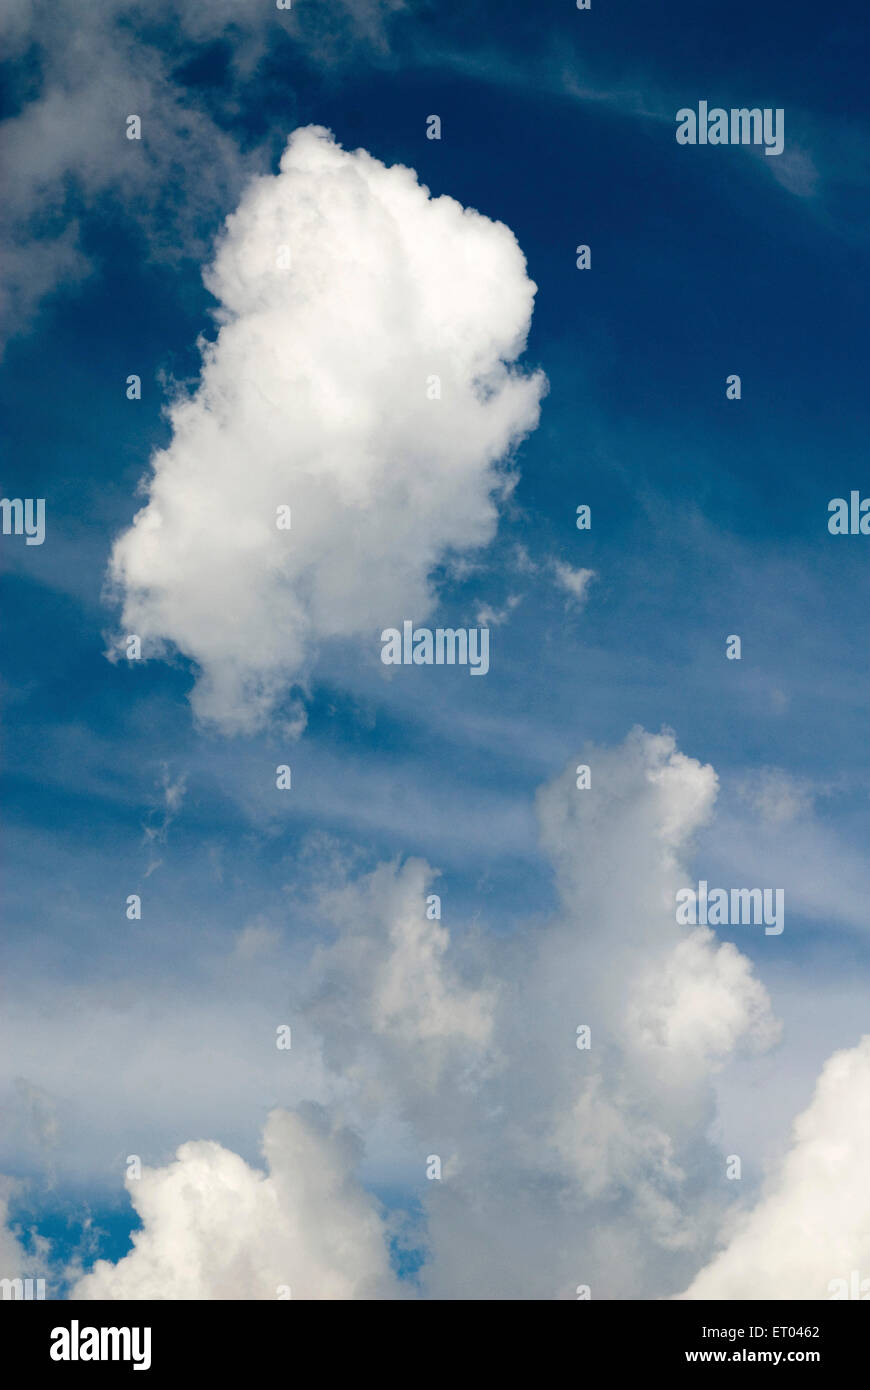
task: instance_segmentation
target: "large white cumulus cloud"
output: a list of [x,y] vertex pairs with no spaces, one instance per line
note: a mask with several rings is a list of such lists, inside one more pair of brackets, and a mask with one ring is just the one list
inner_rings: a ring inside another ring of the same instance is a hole
[[733,1230],[727,1246],[696,1276],[684,1297],[701,1299],[816,1299],[851,1297],[870,1296],[870,1186],[868,1168],[870,1149],[870,1036],[865,1036],[855,1048],[835,1053],[824,1066],[811,1103],[795,1122],[792,1146],[762,1200]]
[[[110,572],[124,595],[123,623],[147,641],[168,641],[194,660],[201,672],[192,698],[197,714],[231,731],[256,728],[293,680],[303,680],[314,643],[329,637],[364,636],[376,651],[379,630],[406,617],[423,618],[435,602],[430,572],[448,553],[480,546],[492,538],[497,520],[495,496],[506,482],[497,465],[536,423],[545,379],[512,366],[525,345],[535,289],[511,230],[446,197],[432,198],[408,168],[386,167],[364,151],[345,153],[324,129],[309,126],[291,137],[277,175],[254,180],[231,218],[206,282],[221,304],[218,340],[206,347],[199,389],[171,408],[172,442],[154,458],[147,504],[114,548]],[[291,507],[291,530],[275,525],[281,506]],[[440,400],[429,378],[440,377]]]
[[140,1179],[127,1181],[131,1199],[143,1225],[133,1236],[134,1249],[114,1265],[103,1259],[72,1288],[73,1299],[272,1299],[284,1297],[311,1299],[386,1298],[400,1293],[390,1269],[384,1223],[372,1198],[357,1184],[352,1171],[359,1156],[357,1142],[346,1132],[335,1132],[313,1108],[308,1114],[274,1111],[267,1120],[263,1148],[269,1172],[256,1171],[237,1155],[210,1140],[183,1144],[174,1162],[162,1168],[145,1169]]

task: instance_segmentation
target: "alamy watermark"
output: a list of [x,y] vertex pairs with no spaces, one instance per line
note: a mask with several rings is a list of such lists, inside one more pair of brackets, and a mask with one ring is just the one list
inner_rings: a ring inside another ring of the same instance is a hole
[[697,113],[693,108],[681,108],[676,114],[677,121],[676,140],[679,144],[744,145],[751,144],[764,145],[766,156],[780,155],[784,148],[784,109],[778,108],[709,108],[707,101],[699,101]]
[[151,1368],[151,1327],[112,1327],[80,1326],[78,1319],[73,1319],[69,1326],[56,1326],[51,1332],[50,1358],[55,1361],[119,1361],[132,1362],[134,1371],[147,1370]]
[[26,535],[26,545],[41,545],[45,538],[45,499],[1,498],[0,503],[0,527],[3,535]]
[[0,1283],[0,1297],[4,1300],[45,1300],[45,1281],[42,1277],[37,1279],[29,1278],[1,1278]]
[[863,1301],[870,1301],[870,1278],[862,1278],[861,1273],[858,1269],[853,1269],[848,1278],[841,1277],[833,1279],[828,1283],[828,1293],[832,1301],[850,1300]]
[[870,535],[870,498],[862,498],[859,490],[851,490],[848,501],[842,497],[832,498],[828,504],[828,532],[834,535]]
[[485,675],[489,669],[489,628],[434,629],[422,628],[415,629],[412,621],[404,620],[401,633],[397,628],[384,629],[381,634],[381,660],[384,664],[407,665],[467,665],[471,675]]
[[700,880],[697,889],[689,888],[679,889],[676,894],[676,922],[681,925],[765,925],[765,934],[778,935],[784,930],[784,889],[736,889],[708,888],[707,881]]

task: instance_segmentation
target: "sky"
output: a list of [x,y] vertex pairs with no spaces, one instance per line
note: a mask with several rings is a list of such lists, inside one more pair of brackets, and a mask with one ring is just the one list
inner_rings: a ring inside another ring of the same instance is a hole
[[[0,1277],[44,1276],[51,1298],[831,1298],[855,1268],[870,1284],[868,935],[867,536],[831,534],[829,502],[865,492],[868,155],[867,22],[858,6],[593,3],[591,7],[326,0],[128,3],[11,0],[0,17],[2,497],[45,500],[44,542],[2,534],[2,937],[0,993]],[[488,668],[382,662],[383,633],[403,625],[489,631]],[[678,112],[698,106],[782,110],[785,147],[677,143]],[[679,924],[675,894],[699,886],[783,891],[783,930],[739,921]]]

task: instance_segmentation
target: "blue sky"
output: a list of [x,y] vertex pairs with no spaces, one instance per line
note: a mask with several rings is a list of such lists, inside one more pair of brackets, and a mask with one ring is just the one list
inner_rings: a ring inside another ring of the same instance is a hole
[[[306,974],[323,941],[322,893],[383,863],[421,857],[437,870],[451,940],[471,951],[521,952],[560,908],[557,875],[541,845],[535,795],[592,749],[621,747],[633,727],[673,730],[679,750],[719,775],[717,809],[684,850],[692,879],[784,887],[788,922],[782,938],[721,927],[752,963],[786,1029],[774,1052],[713,1080],[720,1126],[747,1147],[747,1187],[757,1195],[831,1052],[855,1046],[865,1026],[867,771],[866,538],[828,535],[828,499],[866,489],[867,25],[859,6],[695,5],[492,6],[323,7],[306,30],[306,0],[288,22],[251,5],[199,28],[185,6],[166,5],[145,25],[135,7],[96,4],[88,23],[118,65],[89,95],[88,121],[120,124],[108,164],[77,106],[76,68],[46,10],[13,6],[2,115],[15,166],[38,171],[9,211],[10,278],[40,284],[40,245],[74,223],[77,270],[59,256],[38,297],[14,292],[2,369],[3,496],[46,497],[45,545],[3,536],[4,1059],[0,1172],[17,1181],[10,1218],[51,1235],[53,1270],[72,1257],[118,1259],[135,1218],[122,1182],[126,1153],[163,1166],[185,1140],[215,1140],[255,1164],[266,1110],[313,1100],[328,1106],[340,1087],[304,1022],[292,1082],[269,1055],[252,1077],[243,1041],[288,1015],[305,1019]],[[200,336],[216,339],[215,304],[200,271],[252,172],[275,174],[288,136],[307,124],[328,127],[341,147],[413,169],[423,185],[511,228],[537,289],[522,369],[547,374],[540,420],[512,455],[517,479],[491,542],[435,569],[432,623],[474,626],[481,605],[509,612],[492,630],[489,674],[415,667],[385,679],[378,632],[407,616],[401,600],[362,636],[320,641],[299,686],[308,724],[293,741],[275,717],[251,734],[228,735],[197,720],[188,701],[196,665],[183,650],[141,664],[105,659],[120,611],[105,582],[111,548],[141,507],[150,456],[173,440],[166,407],[178,382],[197,387]],[[422,1159],[399,1103],[364,1132],[363,1187],[418,1221]],[[784,108],[786,152],[676,145],[674,113],[696,103]],[[160,157],[123,140],[123,116],[141,106],[148,140],[151,95],[162,111]],[[251,923],[272,945],[237,972],[234,942]],[[581,603],[555,581],[557,563],[596,571]],[[81,1246],[74,1223],[85,1211],[106,1234]],[[613,886],[633,874],[631,844],[621,839]],[[293,794],[275,797],[274,767],[292,762]],[[129,893],[143,895],[143,922],[124,920]],[[725,660],[725,638],[741,635],[742,661]],[[130,372],[142,376],[142,401],[124,398]],[[741,374],[742,400],[725,400],[728,374]],[[575,268],[577,244],[592,246],[592,270]],[[592,530],[576,530],[578,504],[592,507]],[[431,112],[444,124],[440,142],[425,139]],[[126,1035],[130,1053],[119,1067],[112,1051]],[[23,123],[51,100],[50,119]],[[195,139],[179,127],[195,112]]]

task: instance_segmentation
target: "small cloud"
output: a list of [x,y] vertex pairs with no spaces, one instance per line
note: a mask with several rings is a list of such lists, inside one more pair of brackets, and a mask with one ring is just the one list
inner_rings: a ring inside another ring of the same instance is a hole
[[557,584],[569,595],[569,599],[581,605],[585,602],[587,589],[591,581],[597,577],[595,570],[583,568],[574,569],[565,563],[556,561],[553,566]]
[[769,824],[782,824],[792,821],[812,809],[813,797],[809,784],[794,778],[784,771],[776,768],[763,768],[743,779],[740,785],[740,795],[758,814],[762,820]]
[[534,575],[539,572],[540,566],[533,561],[530,556],[527,549],[524,545],[517,544],[514,551],[514,567],[516,571],[523,574]]
[[[161,778],[159,784],[162,790],[162,804],[163,818],[159,824],[143,826],[146,844],[154,843],[165,844],[169,828],[179,813],[186,790],[187,774],[182,774],[173,782],[170,776],[168,764],[164,763],[161,766]],[[158,866],[159,861],[150,865],[148,873]]]
[[164,799],[167,813],[174,816],[180,808],[186,788],[186,775],[183,775],[173,783],[169,778],[168,767],[164,764],[163,773],[163,779]]
[[496,609],[484,603],[479,606],[475,615],[475,624],[482,627],[496,627],[503,624],[522,600],[522,595],[513,595],[508,597],[505,605],[500,609]]

